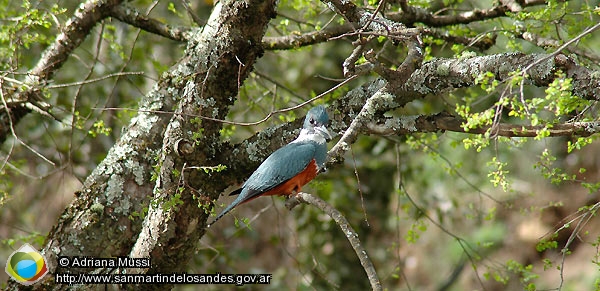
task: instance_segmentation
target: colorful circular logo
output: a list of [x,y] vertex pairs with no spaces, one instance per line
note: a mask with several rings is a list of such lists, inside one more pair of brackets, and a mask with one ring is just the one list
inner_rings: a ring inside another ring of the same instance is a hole
[[35,248],[28,244],[24,244],[21,248],[11,254],[6,264],[6,273],[18,282],[24,285],[32,285],[48,273],[48,270],[45,259]]

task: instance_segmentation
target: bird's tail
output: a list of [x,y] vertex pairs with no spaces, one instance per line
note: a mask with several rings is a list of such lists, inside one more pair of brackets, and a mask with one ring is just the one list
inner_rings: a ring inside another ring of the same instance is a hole
[[244,196],[243,195],[239,195],[236,199],[221,212],[212,222],[207,225],[207,229],[208,228],[220,219],[235,207],[241,203],[242,203],[244,199],[243,200]]

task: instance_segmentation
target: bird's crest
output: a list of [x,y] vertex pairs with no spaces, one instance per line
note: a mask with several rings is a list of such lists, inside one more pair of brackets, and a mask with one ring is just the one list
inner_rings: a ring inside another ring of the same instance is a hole
[[311,126],[318,126],[327,125],[329,122],[329,118],[325,108],[321,105],[320,105],[311,109],[307,114],[304,123],[304,127],[307,128]]

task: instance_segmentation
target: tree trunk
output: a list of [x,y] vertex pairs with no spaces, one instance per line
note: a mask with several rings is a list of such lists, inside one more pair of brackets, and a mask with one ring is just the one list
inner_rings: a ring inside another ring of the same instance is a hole
[[[59,266],[56,259],[61,256],[89,256],[105,258],[118,256],[151,257],[152,269],[130,269],[140,273],[183,272],[204,230],[208,215],[201,206],[210,204],[227,186],[219,176],[184,168],[188,166],[217,166],[220,152],[229,147],[219,142],[221,123],[204,119],[196,116],[223,119],[236,98],[239,86],[263,52],[261,41],[269,21],[275,14],[275,1],[244,1],[230,0],[217,3],[207,24],[190,32],[185,56],[165,74],[139,104],[139,114],[132,119],[128,128],[103,161],[86,180],[74,201],[64,212],[48,236],[46,245],[43,251],[48,261],[50,274],[83,271]],[[69,285],[55,284],[53,276],[47,276],[43,285],[35,285],[44,289],[66,289]],[[85,273],[107,273],[114,270],[101,268],[89,269]],[[13,290],[19,285],[11,282]],[[160,289],[169,288],[163,284]]]

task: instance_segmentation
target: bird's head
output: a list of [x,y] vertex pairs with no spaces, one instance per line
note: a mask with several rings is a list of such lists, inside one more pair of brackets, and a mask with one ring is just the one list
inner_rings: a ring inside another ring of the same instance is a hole
[[329,122],[329,118],[327,112],[323,106],[319,105],[311,109],[307,114],[304,122],[303,129],[307,131],[307,133],[312,134],[316,134],[328,141],[332,139],[332,137],[326,127]]

